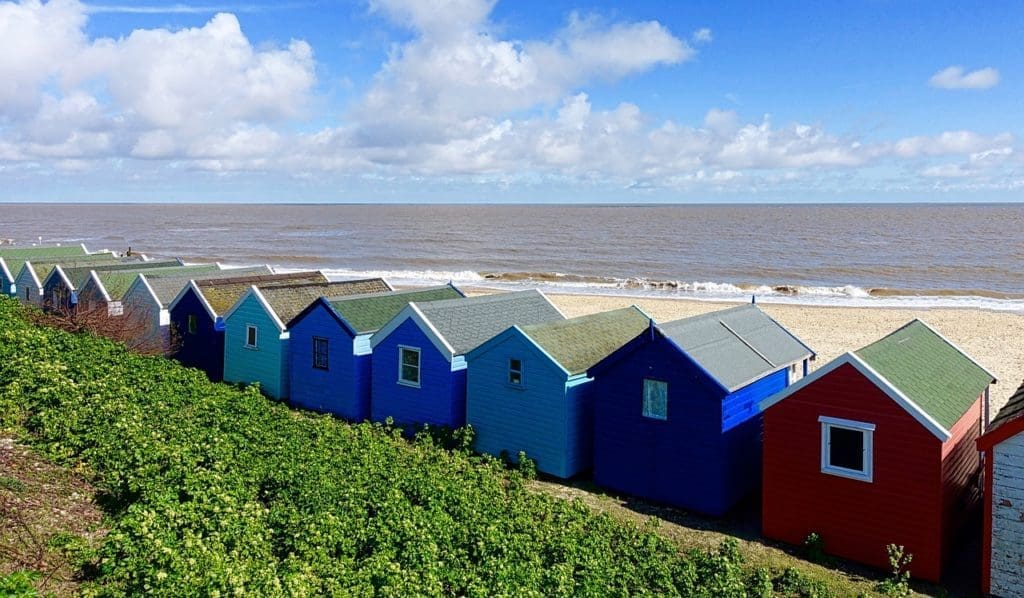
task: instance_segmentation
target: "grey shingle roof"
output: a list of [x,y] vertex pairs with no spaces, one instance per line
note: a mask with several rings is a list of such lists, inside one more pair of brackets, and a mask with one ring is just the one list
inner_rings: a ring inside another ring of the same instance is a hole
[[147,277],[147,282],[163,306],[167,306],[184,287],[188,285],[190,280],[232,279],[244,276],[256,276],[273,274],[268,266],[256,266],[244,268],[236,268],[195,273],[184,273],[165,276],[151,276],[145,273]]
[[1022,383],[990,423],[990,429],[993,429],[1004,423],[1021,417],[1024,412],[1024,383]]
[[145,273],[150,280],[165,276],[187,276],[191,277],[198,276],[203,273],[220,271],[219,265],[212,264],[208,265],[178,266],[120,270],[101,270],[96,273],[110,297],[116,300],[120,299],[125,295],[140,273]]
[[282,322],[287,323],[309,305],[320,297],[365,294],[392,291],[391,287],[381,278],[359,280],[272,286],[274,287],[258,288]]
[[545,324],[523,326],[522,330],[572,375],[582,373],[640,334],[649,326],[650,318],[635,306],[583,316]]
[[219,316],[225,314],[245,293],[252,286],[257,286],[261,288],[302,283],[326,283],[328,279],[320,272],[310,271],[265,275],[267,276],[248,276],[223,279],[213,279],[197,280],[197,285],[211,309]]
[[810,349],[756,306],[750,304],[661,324],[658,328],[683,349],[728,390],[735,390],[769,373],[813,355]]
[[414,304],[454,350],[454,355],[462,355],[513,325],[524,326],[558,321],[566,319],[543,294],[535,290],[516,292]]
[[359,334],[368,334],[376,331],[401,312],[403,308],[411,302],[424,302],[462,298],[461,293],[450,285],[439,287],[363,295],[354,297],[330,298],[329,302],[338,314]]

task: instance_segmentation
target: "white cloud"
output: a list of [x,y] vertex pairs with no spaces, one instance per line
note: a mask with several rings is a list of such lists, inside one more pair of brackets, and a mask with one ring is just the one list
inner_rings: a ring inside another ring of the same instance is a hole
[[987,89],[993,87],[999,83],[1000,75],[997,69],[990,67],[983,68],[968,72],[961,66],[950,66],[934,74],[928,81],[931,86],[944,89]]
[[692,42],[696,45],[711,43],[713,40],[713,35],[711,29],[705,27],[697,30],[692,34],[691,38]]
[[924,156],[937,156],[953,154],[965,154],[1009,147],[1014,141],[1013,136],[1007,133],[991,136],[986,136],[970,131],[961,130],[957,131],[947,131],[935,136],[918,136],[905,138],[897,141],[893,147],[893,154],[905,158],[914,158]]

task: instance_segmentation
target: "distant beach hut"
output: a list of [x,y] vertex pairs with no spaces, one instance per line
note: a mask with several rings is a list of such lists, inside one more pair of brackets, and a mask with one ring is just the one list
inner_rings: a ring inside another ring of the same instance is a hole
[[262,391],[271,398],[286,399],[289,395],[288,358],[290,347],[290,334],[285,324],[320,297],[387,292],[393,290],[384,279],[374,278],[363,280],[256,287],[252,285],[224,316],[224,380],[228,382],[259,383]]
[[1022,384],[992,421],[986,433],[977,440],[977,447],[984,455],[984,518],[982,541],[982,591],[986,594],[1009,597],[1024,595],[1024,384]]
[[15,272],[15,280],[14,285],[17,289],[17,297],[22,303],[43,307],[53,295],[45,293],[45,284],[54,269],[63,263],[68,266],[109,265],[118,263],[116,257],[108,253],[94,254],[72,258],[32,258],[23,262],[19,271]]
[[539,471],[562,478],[569,478],[592,467],[594,381],[586,375],[588,369],[645,330],[651,319],[636,306],[542,324],[511,327],[466,354],[467,375],[466,420],[475,429],[475,450],[497,456],[505,453],[515,461],[520,450],[534,460]]
[[374,422],[390,417],[398,424],[425,424],[460,428],[466,422],[466,353],[511,326],[547,323],[564,319],[561,313],[539,290],[522,291],[423,303],[411,303],[371,337],[372,363],[371,417]]
[[110,270],[93,268],[78,289],[76,298],[78,309],[86,309],[98,315],[105,313],[109,317],[121,317],[124,312],[123,297],[141,272],[155,276],[172,275],[197,275],[202,273],[220,270],[219,264],[212,265],[140,267]]
[[290,334],[290,403],[303,407],[340,416],[353,421],[362,421],[370,418],[371,374],[371,354],[370,337],[411,302],[420,303],[464,297],[460,291],[450,284],[441,287],[346,297],[319,298],[288,323]]
[[21,247],[4,245],[0,250],[0,293],[9,296],[15,296],[17,292],[15,280],[20,272],[25,261],[33,259],[60,258],[71,259],[88,255],[88,251],[84,245],[32,247]]
[[162,346],[165,353],[171,348],[172,338],[169,305],[191,280],[228,279],[244,276],[258,276],[271,274],[272,270],[268,265],[251,267],[216,270],[200,272],[170,272],[162,274],[158,271],[140,272],[124,295],[122,301],[124,316],[132,321],[133,327],[143,338],[146,345],[151,347]]
[[224,356],[224,328],[223,315],[253,286],[264,287],[308,283],[327,283],[327,278],[320,272],[307,271],[257,276],[239,276],[222,279],[207,279],[191,280],[169,304],[168,309],[172,328],[177,336],[173,357],[183,365],[202,369],[212,381],[223,380]]
[[977,499],[977,477],[981,463],[974,443],[980,432],[983,404],[995,377],[925,323],[915,319],[889,335],[854,352],[844,354],[778,394],[763,401],[764,428],[763,534],[769,538],[800,545],[811,532],[820,535],[826,552],[888,570],[886,545],[897,544],[914,556],[909,569],[914,577],[937,582],[955,536]]
[[[24,284],[36,291],[36,281],[42,278],[42,288],[38,293],[41,297],[41,304],[44,309],[55,311],[64,311],[76,309],[78,291],[88,278],[92,271],[136,270],[143,268],[177,267],[183,264],[180,260],[171,260],[156,262],[148,262],[138,258],[118,258],[112,254],[102,254],[108,257],[99,260],[99,256],[91,256],[87,259],[70,262],[66,261],[55,264],[46,263],[42,264],[32,263],[38,278],[33,276]],[[23,275],[28,275],[27,268]]]
[[746,305],[666,323],[654,325],[589,370],[595,380],[594,479],[597,484],[628,494],[711,515],[721,515],[757,487],[760,478],[761,420],[758,402],[780,390],[805,371],[814,352],[755,305]]

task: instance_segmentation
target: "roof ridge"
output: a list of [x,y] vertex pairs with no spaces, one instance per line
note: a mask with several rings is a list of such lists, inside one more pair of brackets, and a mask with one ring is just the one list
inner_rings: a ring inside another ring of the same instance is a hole
[[271,277],[275,277],[271,281],[296,279],[295,280],[306,278],[314,274],[323,274],[319,271],[303,271],[301,272],[275,273],[256,275],[251,275],[214,279],[208,279],[196,282],[201,286],[227,286],[233,284],[243,284],[254,281],[260,281]]
[[493,293],[481,295],[426,302],[424,305],[430,305],[432,312],[453,305],[465,305],[467,301],[475,304],[491,302],[492,301],[507,301],[519,297],[530,295],[544,296],[536,289],[528,289],[520,291],[514,291],[498,293]]
[[593,320],[610,319],[615,316],[635,311],[646,318],[650,318],[637,305],[631,305],[630,306],[581,315],[556,321],[538,324],[526,325],[520,327],[524,332],[528,333],[535,330],[544,330],[562,328],[570,328]]
[[[347,295],[332,297],[323,297],[329,302],[342,302],[351,300],[371,298],[381,298],[420,293],[453,288],[455,286],[448,284],[438,286],[415,288],[417,289],[396,290],[377,293],[363,293],[355,295]],[[379,280],[375,278],[370,279],[366,281]],[[337,281],[340,282],[350,282],[348,281]]]
[[383,281],[384,279],[380,277],[371,277],[373,278],[357,279],[353,280],[331,281],[331,280],[316,282],[310,282],[282,285],[276,285],[272,287],[275,291],[291,289],[330,285],[337,284],[352,284],[379,281]]

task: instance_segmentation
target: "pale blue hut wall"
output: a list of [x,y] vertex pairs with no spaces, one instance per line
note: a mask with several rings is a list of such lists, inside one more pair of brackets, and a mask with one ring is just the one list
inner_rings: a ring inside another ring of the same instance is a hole
[[22,268],[21,272],[16,274],[15,285],[19,299],[22,303],[34,305],[38,307],[42,307],[42,289],[34,280],[29,268]]
[[[565,478],[575,474],[580,460],[568,430],[575,426],[567,420],[567,403],[576,401],[576,397],[567,397],[567,374],[519,330],[512,328],[480,346],[467,356],[467,423],[474,427],[476,451],[498,456],[504,451],[515,461],[520,450],[534,461],[541,472]],[[517,386],[508,383],[508,359],[521,359],[523,370],[523,385]]]
[[[334,414],[352,421],[362,421],[369,418],[370,388],[369,372],[371,355],[355,356],[353,350],[353,336],[319,301],[299,319],[293,322],[289,330],[290,340],[289,370],[291,403],[310,409]],[[313,367],[313,337],[325,338],[328,343],[328,370]]]
[[[428,424],[440,426],[459,427],[465,424],[466,369],[453,372],[450,362],[439,351],[414,320],[408,318],[375,346],[372,355],[372,365],[371,420],[379,422],[390,416],[398,424],[409,425]],[[418,388],[399,383],[399,346],[419,348],[421,357],[420,384]]]
[[123,312],[122,316],[130,319],[128,323],[132,332],[137,335],[140,345],[150,349],[160,349],[163,353],[169,349],[169,321],[165,324],[161,317],[162,307],[150,293],[144,284],[134,284],[125,295],[122,300]]
[[[288,342],[287,337],[282,340],[280,331],[255,294],[248,294],[224,322],[224,382],[260,383],[261,391],[273,398],[280,399],[287,398],[287,377],[286,373]],[[247,324],[257,326],[257,348],[246,347]]]
[[48,279],[43,281],[43,289],[42,296],[49,309],[62,310],[70,310],[74,308],[77,303],[77,294],[67,283],[64,278],[55,274],[48,277]]

